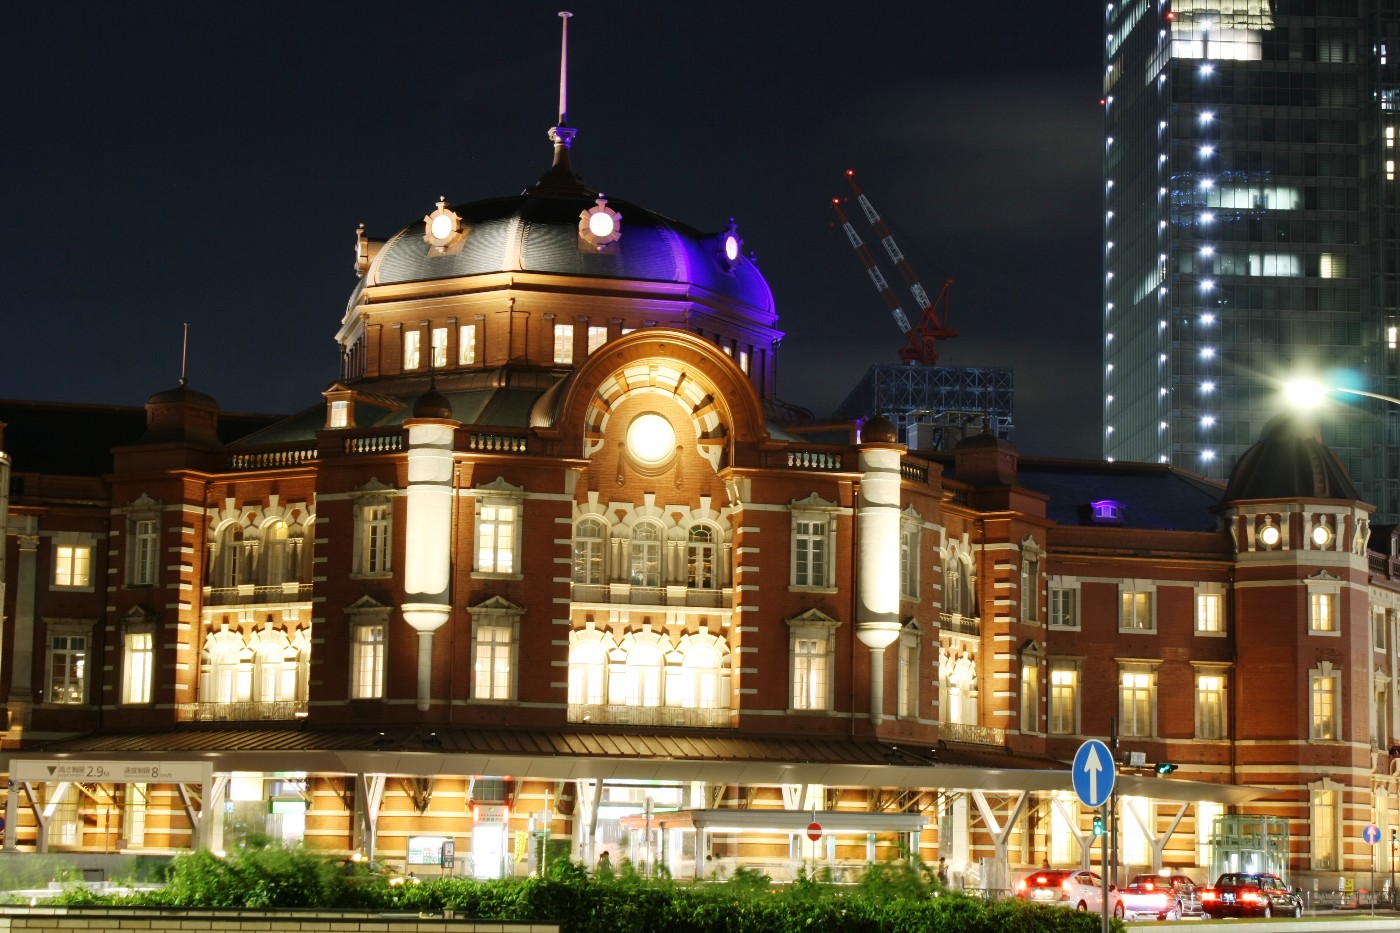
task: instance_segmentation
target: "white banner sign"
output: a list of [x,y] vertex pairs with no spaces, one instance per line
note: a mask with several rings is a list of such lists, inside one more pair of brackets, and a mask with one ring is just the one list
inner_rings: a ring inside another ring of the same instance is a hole
[[205,783],[211,779],[212,765],[196,761],[97,761],[62,759],[40,760],[13,760],[10,767],[10,779],[17,781],[41,781],[48,782],[71,781],[88,781],[118,783]]

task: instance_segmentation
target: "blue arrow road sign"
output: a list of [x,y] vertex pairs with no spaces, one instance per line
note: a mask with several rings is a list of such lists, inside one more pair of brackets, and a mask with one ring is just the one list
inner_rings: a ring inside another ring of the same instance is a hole
[[1103,741],[1091,739],[1084,742],[1077,751],[1072,764],[1072,780],[1075,791],[1082,805],[1088,808],[1097,808],[1103,805],[1112,792],[1116,778],[1116,767],[1111,753]]
[[1380,840],[1381,832],[1378,826],[1374,824],[1368,824],[1363,831],[1363,838],[1366,843],[1370,845],[1374,845]]

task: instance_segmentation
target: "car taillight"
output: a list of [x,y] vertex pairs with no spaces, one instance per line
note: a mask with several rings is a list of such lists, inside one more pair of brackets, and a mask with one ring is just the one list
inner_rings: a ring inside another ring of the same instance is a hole
[[1263,899],[1259,891],[1246,891],[1241,893],[1241,900],[1248,903],[1260,903]]
[[1071,883],[1069,879],[1067,879],[1062,882],[1061,886],[1062,890],[1068,893],[1071,889]]
[[1213,890],[1206,890],[1201,893],[1201,899],[1203,902],[1210,901],[1214,901],[1218,900],[1217,892]]
[[1027,889],[1027,882],[1023,879],[1018,882],[1018,892],[1025,892]]

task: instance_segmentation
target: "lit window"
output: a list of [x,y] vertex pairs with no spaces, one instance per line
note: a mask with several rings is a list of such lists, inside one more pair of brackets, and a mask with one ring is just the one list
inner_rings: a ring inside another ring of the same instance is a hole
[[50,703],[68,705],[82,705],[85,701],[86,657],[89,638],[84,634],[54,634],[49,637],[47,662],[48,680],[46,694]]
[[403,334],[403,369],[408,370],[417,369],[420,364],[421,333],[416,330],[405,330]]
[[608,651],[600,639],[606,637],[595,631],[572,631],[569,658],[568,689],[568,703],[579,705],[602,705],[606,695],[606,675],[608,667]]
[[1039,608],[1038,592],[1040,560],[1038,554],[1022,552],[1020,566],[1020,613],[1022,621],[1033,623],[1039,621]]
[[261,553],[259,558],[261,583],[267,586],[279,586],[285,579],[296,579],[295,573],[288,573],[288,529],[286,523],[281,521],[273,521],[262,529]]
[[797,638],[793,644],[793,696],[792,705],[794,709],[818,710],[826,708],[829,674],[829,659],[824,640],[813,638]]
[[632,586],[656,588],[662,586],[661,552],[662,530],[657,523],[649,521],[641,521],[634,526],[629,550],[629,581]]
[[1220,592],[1198,592],[1196,596],[1196,607],[1195,630],[1198,634],[1222,634],[1224,630],[1224,595]]
[[903,718],[917,718],[919,707],[919,632],[917,626],[912,624],[901,633],[898,645],[897,666],[897,715]]
[[332,400],[329,409],[328,428],[339,429],[347,427],[349,422],[349,400]]
[[468,324],[459,326],[459,365],[474,365],[477,361],[477,328],[475,324]]
[[1040,657],[1029,653],[1022,657],[1020,683],[1020,731],[1024,733],[1036,733],[1040,731],[1039,714],[1040,692]]
[[352,625],[351,680],[351,698],[356,699],[381,699],[384,694],[384,679],[386,648],[386,624],[378,621],[367,621]]
[[573,363],[573,348],[574,326],[569,324],[555,324],[554,329],[553,358],[554,363],[567,365]]
[[156,584],[158,565],[159,523],[156,518],[139,518],[131,521],[131,538],[129,562],[129,586],[148,586]]
[[151,699],[153,664],[153,633],[148,629],[138,631],[132,630],[124,632],[123,643],[122,699],[124,704],[138,704],[149,703]]
[[942,611],[944,615],[976,617],[978,613],[975,596],[974,573],[970,556],[955,550],[947,550],[942,555],[943,572],[942,589]]
[[746,350],[740,350],[738,359],[741,370],[745,373],[749,373],[749,368],[750,364],[749,359],[749,352]]
[[1311,849],[1312,859],[1310,867],[1315,870],[1335,870],[1339,867],[1340,831],[1339,785],[1325,778],[1317,784],[1310,787],[1310,824],[1312,832]]
[[606,525],[601,519],[591,517],[580,520],[575,527],[573,541],[573,584],[599,586],[605,583],[605,568],[604,561],[606,537]]
[[1335,741],[1340,737],[1340,707],[1338,702],[1340,690],[1340,673],[1333,670],[1329,662],[1322,662],[1319,668],[1310,671],[1310,738],[1314,740]]
[[698,524],[691,527],[687,535],[686,553],[687,559],[687,586],[691,589],[707,590],[716,588],[715,533],[710,526]]
[[1156,627],[1153,611],[1153,594],[1151,590],[1126,588],[1120,588],[1120,614],[1119,625],[1120,631],[1154,631]]
[[1066,586],[1057,586],[1051,585],[1049,592],[1049,626],[1055,628],[1079,628],[1079,623],[1077,608],[1078,589]]
[[1223,673],[1213,672],[1197,672],[1196,677],[1196,714],[1195,737],[1201,739],[1218,740],[1226,737],[1226,681]]
[[1373,610],[1372,616],[1373,648],[1377,651],[1385,652],[1387,643],[1387,633],[1386,614],[1384,609],[1377,608]]
[[604,345],[607,339],[607,328],[604,326],[589,326],[587,329],[587,353],[591,355],[593,353]]
[[447,366],[447,339],[448,331],[446,327],[432,328],[430,336],[431,362],[432,368],[443,368]]
[[1347,256],[1340,254],[1323,253],[1319,257],[1319,278],[1342,278],[1347,276]]
[[355,510],[358,529],[355,542],[357,552],[354,556],[354,573],[372,576],[390,573],[392,517],[391,506],[388,501],[363,503]]
[[246,580],[248,558],[243,526],[231,521],[219,531],[215,547],[214,559],[212,563],[213,575],[211,579],[213,586],[225,588],[237,587],[252,580]]
[[1156,676],[1153,670],[1134,666],[1123,668],[1120,673],[1120,735],[1128,737],[1148,737],[1153,735],[1155,728],[1155,698]]
[[476,625],[473,632],[474,646],[474,698],[484,700],[506,700],[511,698],[511,679],[513,643],[511,627],[502,625]]
[[53,581],[54,587],[75,588],[83,588],[91,586],[91,547],[84,545],[57,545],[55,549],[55,559]]
[[1320,590],[1310,586],[1309,602],[1310,610],[1309,616],[1311,633],[1336,633],[1338,629],[1338,592],[1330,590]]
[[492,501],[482,501],[479,508],[477,526],[477,571],[483,573],[495,573],[510,574],[516,572],[515,556],[517,543],[518,521],[518,508],[514,504]]
[[1400,329],[1395,326],[1388,326],[1386,329],[1386,334],[1387,348],[1393,350],[1400,346]]
[[[626,704],[635,707],[655,707],[663,704],[663,675],[665,667],[664,648],[651,632],[645,632],[636,634],[623,666],[624,695]],[[646,639],[647,634],[652,636],[651,640]]]
[[1051,660],[1049,673],[1050,687],[1049,733],[1062,735],[1078,733],[1078,692],[1079,674],[1077,665],[1070,661]]

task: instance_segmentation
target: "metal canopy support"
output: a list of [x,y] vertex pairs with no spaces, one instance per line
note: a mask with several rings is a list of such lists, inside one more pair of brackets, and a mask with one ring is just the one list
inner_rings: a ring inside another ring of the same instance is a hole
[[[50,825],[59,803],[72,785],[71,781],[62,781],[57,783],[55,791],[44,804],[40,804],[32,783],[28,781],[22,781],[21,784],[35,818],[37,826],[36,853],[48,853],[48,846]],[[42,782],[46,787],[48,782]]]
[[358,773],[356,776],[357,806],[362,838],[362,848],[367,858],[374,859],[377,833],[377,821],[388,775],[380,773]]
[[1177,829],[1189,805],[1188,802],[1180,802],[1171,823],[1164,833],[1155,836],[1151,822],[1141,810],[1141,804],[1151,805],[1151,801],[1143,798],[1123,798],[1125,808],[1151,844],[1152,852],[1152,872],[1157,873],[1162,867],[1165,847],[1171,836]]
[[[217,797],[227,783],[229,775],[221,775],[213,781],[212,796],[210,783],[201,783],[197,785],[181,782],[176,785],[183,809],[191,827],[191,849],[196,850],[207,849],[208,823],[206,818],[210,813],[210,802]],[[192,795],[190,790],[191,786],[198,787],[198,793]],[[197,800],[200,807],[194,807]]]
[[[1007,795],[1013,802],[1005,823],[1000,825],[984,791],[972,790],[971,795],[993,840],[995,855],[995,866],[988,866],[991,870],[983,876],[983,882],[989,889],[1003,889],[1009,887],[1009,872],[1008,843],[1011,831],[1025,809],[1030,794],[1023,791]],[[991,879],[985,875],[994,875]]]

